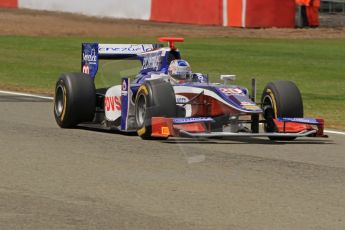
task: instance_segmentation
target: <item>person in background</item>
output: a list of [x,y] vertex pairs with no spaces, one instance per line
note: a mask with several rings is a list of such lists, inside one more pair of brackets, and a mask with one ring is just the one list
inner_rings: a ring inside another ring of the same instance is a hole
[[320,0],[295,0],[299,8],[299,20],[298,27],[304,27],[308,26],[313,28],[318,27],[320,23],[319,20],[319,16]]

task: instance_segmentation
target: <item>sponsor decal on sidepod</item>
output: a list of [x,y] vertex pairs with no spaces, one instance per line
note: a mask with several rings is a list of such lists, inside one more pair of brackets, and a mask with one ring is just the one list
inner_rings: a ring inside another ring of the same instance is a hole
[[117,86],[112,87],[107,90],[104,100],[104,108],[106,119],[110,121],[114,121],[120,117],[121,117],[122,104],[121,103],[121,85],[117,85]]
[[114,111],[116,110],[121,111],[121,96],[106,96],[104,100],[104,107],[106,111]]

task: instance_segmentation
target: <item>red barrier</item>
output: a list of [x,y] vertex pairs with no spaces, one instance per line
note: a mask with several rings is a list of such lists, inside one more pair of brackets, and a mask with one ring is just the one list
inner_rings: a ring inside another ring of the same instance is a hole
[[228,0],[228,5],[227,3],[228,9],[227,7],[228,17],[228,25],[234,27],[242,27],[242,11],[243,9],[242,0]]
[[246,27],[268,27],[291,28],[295,27],[295,0],[286,0],[282,1],[272,0],[247,0],[246,17]]
[[0,7],[9,8],[18,8],[18,0],[1,0],[0,3]]
[[223,21],[222,0],[173,0],[152,0],[151,11],[151,16],[150,20],[157,21],[167,22],[186,23],[194,24],[215,25],[222,25]]
[[281,28],[293,28],[295,25],[295,0],[285,0],[281,1],[273,0],[228,0],[228,21],[229,26],[239,27],[258,28],[278,27]]

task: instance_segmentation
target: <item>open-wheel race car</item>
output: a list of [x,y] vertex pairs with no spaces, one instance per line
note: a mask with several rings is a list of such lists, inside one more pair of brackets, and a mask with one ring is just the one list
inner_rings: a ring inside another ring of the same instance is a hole
[[[222,83],[210,83],[207,74],[193,73],[188,63],[181,59],[180,51],[175,46],[175,42],[182,42],[184,38],[160,38],[159,41],[169,43],[168,48],[160,44],[110,44],[82,43],[81,73],[65,73],[60,76],[56,84],[54,102],[54,113],[57,124],[63,128],[71,128],[81,124],[97,125],[103,128],[125,132],[135,132],[144,139],[165,139],[169,137],[263,137],[267,137],[273,140],[292,140],[298,137],[324,137],[324,120],[317,118],[304,118],[302,97],[300,91],[293,82],[280,80],[268,83],[264,89],[259,103],[255,103],[256,88],[255,79],[252,80],[252,88],[250,92],[246,87],[229,84],[234,79],[234,75],[221,75]],[[122,78],[120,84],[106,88],[96,89],[94,82],[101,59],[127,59],[135,59],[141,62],[141,69],[134,79]]]

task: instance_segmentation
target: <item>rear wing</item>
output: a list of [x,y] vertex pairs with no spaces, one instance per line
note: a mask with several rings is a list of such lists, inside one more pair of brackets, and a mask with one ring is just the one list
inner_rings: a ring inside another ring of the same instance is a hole
[[110,44],[88,43],[82,43],[81,67],[81,71],[86,74],[89,74],[93,79],[96,75],[98,70],[99,60],[104,59],[128,59],[126,58],[137,59],[139,54],[145,52],[151,51],[162,47],[162,44]]

